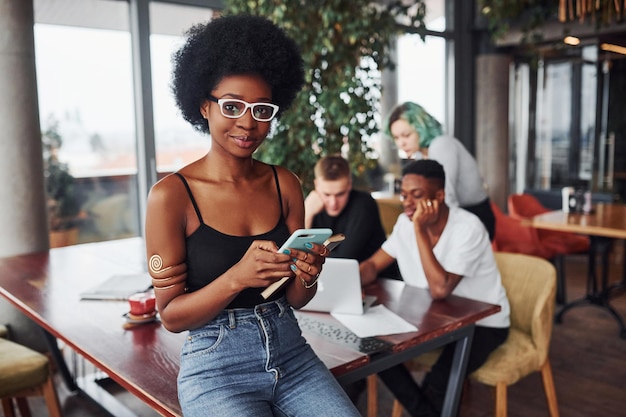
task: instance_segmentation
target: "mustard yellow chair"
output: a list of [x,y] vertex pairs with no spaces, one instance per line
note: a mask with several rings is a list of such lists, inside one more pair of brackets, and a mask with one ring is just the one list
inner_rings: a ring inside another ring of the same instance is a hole
[[511,308],[511,327],[509,336],[506,342],[495,350],[481,367],[470,375],[471,379],[487,385],[495,387],[495,417],[505,417],[507,413],[507,387],[534,372],[541,372],[550,417],[559,417],[558,406],[551,367],[548,356],[552,331],[556,289],[556,271],[554,266],[546,260],[528,255],[507,253],[495,253],[496,259]]
[[380,218],[385,231],[388,237],[391,233],[399,215],[403,212],[403,207],[399,197],[393,196],[391,197],[385,197],[375,198],[378,206]]
[[[481,367],[470,375],[470,379],[495,387],[495,417],[507,417],[507,387],[534,372],[541,372],[550,417],[559,417],[558,406],[551,367],[548,356],[552,330],[556,288],[556,269],[551,263],[538,257],[521,254],[496,252],[495,257],[509,301],[511,309],[511,326],[509,336],[505,343],[498,347]],[[376,400],[370,399],[376,396],[376,376],[368,378],[368,417],[376,416]],[[426,369],[434,363],[438,356],[438,351],[419,357],[407,364],[412,370],[417,366]],[[392,411],[392,417],[400,417],[403,408],[396,399]]]
[[15,417],[14,399],[18,406],[22,417],[29,417],[31,414],[25,397],[37,395],[43,395],[47,405],[50,417],[62,417],[59,401],[53,380],[50,363],[48,357],[42,354],[5,338],[8,334],[6,327],[0,325],[0,396],[4,417]]

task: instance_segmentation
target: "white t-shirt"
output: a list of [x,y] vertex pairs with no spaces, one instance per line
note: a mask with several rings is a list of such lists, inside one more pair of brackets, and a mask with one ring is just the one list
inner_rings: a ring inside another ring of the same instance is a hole
[[[510,309],[506,292],[501,282],[501,277],[493,253],[487,232],[478,217],[460,208],[450,207],[448,221],[433,251],[434,255],[446,271],[463,277],[451,294],[501,306],[501,311],[476,322],[479,326],[501,328],[510,326]],[[391,234],[381,247],[385,252],[396,259],[403,279],[407,285],[428,289],[428,284],[419,254],[413,224],[406,214],[402,213],[398,218]]]

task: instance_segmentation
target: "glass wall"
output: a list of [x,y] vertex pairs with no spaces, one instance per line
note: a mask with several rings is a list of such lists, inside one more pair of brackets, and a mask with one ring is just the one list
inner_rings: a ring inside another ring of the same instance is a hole
[[[420,104],[442,123],[445,131],[451,131],[447,118],[448,99],[448,63],[447,56],[450,42],[447,38],[445,9],[447,1],[443,0],[429,0],[427,4],[427,15],[425,19],[428,34],[422,39],[419,35],[409,33],[399,36],[396,43],[396,60],[397,66],[395,72],[397,87],[395,94],[397,102],[392,105],[410,101]],[[377,144],[378,149],[384,150],[389,147],[398,158],[404,157],[403,153],[399,152],[391,138],[381,137],[381,144]],[[396,177],[400,175],[398,161],[386,156],[386,152],[382,151],[384,157],[391,159],[388,168]]]
[[596,134],[597,106],[597,47],[587,46],[576,51],[577,53],[570,52],[571,58],[542,62],[537,75],[537,133],[534,158],[537,162],[532,187],[543,189],[559,189],[565,186],[576,186],[591,187],[593,174],[594,146]]
[[[126,31],[43,24],[36,24],[34,30],[40,118],[44,143],[50,145],[44,157],[54,156],[74,178],[73,193],[80,211],[69,215],[77,217],[76,224],[80,227],[79,240],[72,243],[111,239],[138,235],[136,183],[134,179],[137,173],[135,128],[133,106],[131,52],[130,34]],[[56,177],[48,175],[48,182]],[[59,140],[49,141],[51,137]]]
[[[35,44],[41,126],[44,143],[55,145],[43,157],[54,156],[72,174],[80,212],[76,216],[79,232],[77,243],[142,235],[141,197],[137,188],[140,176],[143,143],[155,150],[157,178],[161,177],[204,155],[210,149],[210,137],[194,130],[179,114],[170,90],[172,54],[181,43],[184,31],[194,24],[211,19],[214,12],[210,7],[182,6],[183,1],[172,2],[155,0],[149,2],[150,68],[142,68],[142,74],[150,76],[152,84],[152,104],[144,107],[152,109],[153,114],[136,115],[133,79],[133,51],[130,27],[129,2],[90,0],[33,0],[35,9]],[[444,6],[445,0],[429,0],[427,22],[429,33],[425,41],[412,34],[403,35],[398,42],[397,88],[399,101],[411,100],[422,104],[446,126],[446,51]],[[154,137],[147,137],[138,144],[137,118],[145,117],[154,119]],[[51,141],[48,136],[61,139]]]
[[593,177],[594,146],[595,142],[596,120],[598,75],[597,66],[596,48],[584,48],[590,50],[588,55],[583,52],[583,56],[589,55],[590,61],[585,60],[582,65],[581,72],[581,77],[580,120],[575,127],[578,131],[579,138],[579,152],[576,156],[579,162],[577,177],[591,184]]
[[535,156],[535,160],[538,161],[537,167],[535,188],[547,189],[569,183],[569,155],[571,140],[572,108],[572,68],[570,63],[563,63],[547,63],[540,75],[538,88],[537,135],[537,142]]
[[403,35],[398,40],[398,102],[412,101],[421,105],[446,127],[446,70],[446,41],[443,37],[429,36],[423,41],[417,34]]
[[194,24],[210,20],[213,15],[213,10],[209,9],[152,2],[150,6],[150,15],[151,31],[150,40],[152,81],[157,172],[161,175],[174,171],[206,154],[210,147],[210,137],[193,129],[180,115],[170,90],[172,67],[171,56],[182,44],[184,31]]
[[[617,162],[620,154],[615,145],[621,142],[615,139],[615,127],[623,123],[623,112],[619,111],[623,98],[619,75],[623,72],[615,69],[617,63],[626,60],[600,53],[599,45],[591,42],[583,46],[565,48],[558,44],[537,63],[517,62],[512,70],[511,109],[511,148],[513,183],[512,191],[520,193],[527,189],[545,190],[560,193],[560,188],[568,186],[592,191],[597,198],[609,201],[624,199],[623,184],[614,179],[625,169],[623,161]],[[610,129],[609,120],[614,124]]]
[[[42,139],[48,147],[43,156],[56,158],[74,178],[73,190],[79,210],[72,222],[78,226],[78,236],[68,244],[105,240],[141,235],[137,181],[138,173],[132,63],[131,37],[129,29],[129,7],[125,2],[71,1],[36,0],[35,48]],[[170,90],[171,55],[181,42],[184,30],[196,23],[210,19],[214,13],[211,9],[158,3],[151,3],[150,8],[150,47],[157,170],[160,176],[173,171],[205,154],[210,146],[210,138],[194,130],[179,114]],[[84,19],[74,19],[69,11],[75,7],[77,14],[83,13]],[[52,246],[56,239],[51,235]]]

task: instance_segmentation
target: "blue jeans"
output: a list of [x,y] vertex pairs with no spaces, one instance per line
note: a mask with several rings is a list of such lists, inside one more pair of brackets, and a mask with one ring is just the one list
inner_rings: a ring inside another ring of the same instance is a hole
[[361,416],[323,362],[317,357],[302,335],[292,309],[283,297],[279,300],[259,305],[252,309],[225,310],[207,325],[190,331],[181,353],[181,364],[178,379],[178,395],[184,417],[206,417],[210,416],[229,417],[262,417],[267,416],[294,417]]

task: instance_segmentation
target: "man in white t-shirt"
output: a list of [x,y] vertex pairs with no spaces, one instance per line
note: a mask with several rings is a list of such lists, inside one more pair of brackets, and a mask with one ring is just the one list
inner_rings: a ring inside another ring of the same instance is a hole
[[[510,308],[493,253],[487,231],[477,216],[461,208],[447,206],[445,202],[445,175],[442,165],[433,160],[418,160],[406,165],[403,170],[401,190],[404,212],[399,217],[390,236],[376,253],[360,264],[361,280],[364,285],[375,281],[377,273],[396,259],[403,279],[407,285],[429,289],[433,299],[443,299],[452,294],[502,306],[500,312],[477,322],[467,367],[467,375],[479,368],[491,352],[508,338]],[[425,378],[421,387],[415,382],[406,368],[400,365],[380,373],[380,377],[404,407],[413,417],[434,416],[440,415],[454,352],[454,345],[448,345]]]

